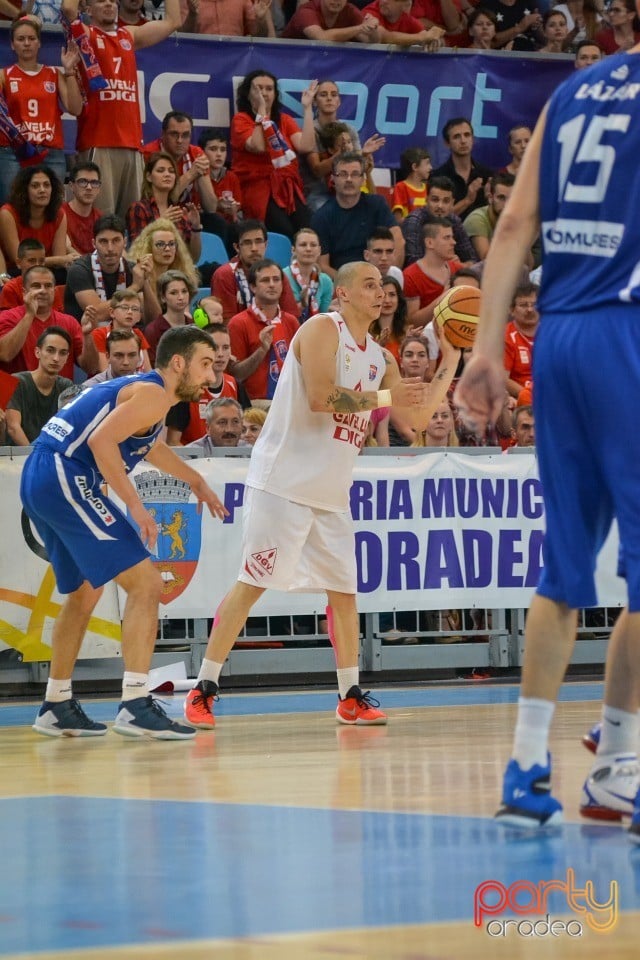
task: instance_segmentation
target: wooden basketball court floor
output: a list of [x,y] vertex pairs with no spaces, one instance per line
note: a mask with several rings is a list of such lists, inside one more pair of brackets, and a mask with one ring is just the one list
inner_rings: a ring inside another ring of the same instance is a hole
[[[486,685],[376,690],[391,717],[388,728],[339,727],[334,720],[335,695],[328,692],[225,695],[218,704],[216,729],[185,743],[133,741],[112,734],[96,739],[46,739],[30,731],[36,705],[0,704],[0,958],[159,960],[431,960],[566,958],[636,960],[640,950],[640,848],[630,844],[624,828],[579,818],[580,788],[591,761],[579,738],[598,716],[601,684],[565,685],[553,730],[555,792],[565,805],[565,824],[554,831],[534,834],[507,831],[492,821],[515,720],[516,686]],[[558,882],[540,914],[524,916],[500,908],[500,898],[525,907],[544,880]],[[618,909],[587,911],[593,919],[611,923],[607,932],[593,932],[585,911],[585,887],[594,903],[604,904],[617,884]],[[491,879],[498,885],[481,897],[496,913],[473,925],[478,886]],[[84,701],[94,719],[112,720],[117,707],[113,701]],[[169,714],[180,716],[183,696],[168,699]],[[572,876],[579,893],[568,899],[566,890]]]

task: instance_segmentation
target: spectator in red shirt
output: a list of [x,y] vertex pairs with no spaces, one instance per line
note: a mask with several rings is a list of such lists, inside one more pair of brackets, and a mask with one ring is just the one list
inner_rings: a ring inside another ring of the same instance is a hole
[[37,62],[41,44],[41,23],[38,17],[24,15],[15,20],[10,27],[10,45],[16,56],[16,61],[0,70],[0,90],[4,98],[8,115],[23,136],[36,150],[41,149],[40,159],[23,157],[19,160],[14,151],[11,136],[4,131],[0,131],[0,198],[4,201],[20,168],[34,162],[43,162],[45,153],[48,165],[62,181],[66,174],[62,122],[63,111],[78,117],[82,109],[82,97],[75,70],[81,58],[75,43],[63,48],[61,57],[62,67],[58,68]]
[[70,176],[70,186],[72,197],[70,201],[63,203],[62,208],[67,218],[67,235],[74,250],[81,255],[91,254],[94,249],[94,231],[95,225],[102,215],[101,211],[95,207],[101,187],[101,172],[98,165],[90,161],[80,162],[72,169]]
[[226,167],[226,162],[228,150],[226,133],[221,129],[215,128],[206,128],[202,133],[198,142],[209,160],[212,185],[218,201],[218,213],[226,220],[231,223],[237,222],[238,216],[242,211],[242,192],[238,176]]
[[282,113],[276,76],[267,71],[256,70],[245,76],[237,90],[237,111],[231,122],[231,142],[233,153],[233,168],[239,179],[243,192],[245,215],[264,221],[268,230],[284,234],[292,238],[299,229],[309,225],[310,216],[306,203],[296,153],[309,153],[315,149],[315,133],[313,115],[313,103],[317,82],[313,81],[303,93],[301,99],[304,115],[303,130],[289,115]]
[[[224,320],[227,321],[241,310],[250,306],[253,298],[248,280],[248,276],[251,266],[265,257],[266,252],[267,232],[264,224],[257,220],[244,220],[238,224],[238,241],[234,245],[237,255],[231,262],[221,265],[213,274],[211,291],[222,303]],[[281,309],[297,317],[300,310],[288,281],[285,276],[280,303]]]
[[418,19],[407,12],[407,5],[406,0],[375,0],[363,9],[364,16],[370,15],[376,19],[382,28],[380,32],[380,42],[400,46],[422,45],[431,51],[436,50],[441,46],[441,39],[445,32],[444,28],[434,25],[426,29]]
[[465,41],[466,27],[466,19],[462,11],[463,7],[471,9],[473,5],[466,0],[414,0],[411,9],[411,14],[421,22],[426,29],[434,25],[444,28],[445,34],[444,42],[446,46],[466,46],[469,40]]
[[51,169],[42,164],[21,169],[15,179],[7,203],[0,208],[0,245],[3,249],[7,265],[11,269],[15,267],[19,243],[28,237],[37,237],[45,246],[46,264],[49,268],[66,268],[79,254],[67,252],[67,220],[62,208],[64,194],[61,182]]
[[522,389],[532,386],[532,356],[535,337],[539,322],[537,303],[538,287],[530,282],[517,287],[512,302],[510,319],[505,329],[505,341],[504,364],[507,374],[506,386],[509,394],[517,399]]
[[274,261],[266,259],[257,262],[250,268],[248,280],[254,299],[252,305],[246,310],[232,317],[229,323],[232,353],[236,359],[234,374],[243,384],[251,400],[272,398],[291,341],[299,328],[299,323],[296,317],[281,311],[279,303],[282,292],[283,277],[282,268]]
[[99,360],[92,335],[96,320],[94,308],[88,306],[79,322],[74,318],[53,308],[55,280],[52,271],[45,267],[36,266],[27,271],[24,278],[24,305],[0,313],[0,370],[10,373],[36,369],[38,364],[35,349],[39,336],[50,326],[63,327],[71,336],[72,348],[65,364],[59,374],[72,380],[74,363],[77,363],[90,377],[97,372]]
[[404,293],[407,299],[409,321],[412,326],[426,325],[432,320],[435,303],[442,293],[451,286],[451,277],[463,266],[455,256],[455,240],[450,222],[443,218],[434,218],[431,222],[426,223],[423,229],[425,252],[424,256],[404,270]]
[[366,43],[377,43],[380,38],[380,28],[376,19],[370,15],[364,16],[357,7],[345,0],[310,0],[297,9],[282,34],[283,38],[292,39],[306,39],[324,42],[345,42],[356,41]]
[[195,263],[199,259],[201,251],[201,234],[203,229],[199,210],[192,201],[182,205],[177,202],[177,186],[178,174],[175,162],[168,153],[158,152],[151,155],[145,165],[141,200],[134,202],[129,208],[126,216],[129,243],[133,243],[147,225],[161,218],[166,218],[174,224],[188,248]]
[[[23,277],[30,268],[36,266],[45,266],[45,252],[44,247],[40,241],[34,238],[28,238],[19,244],[16,264],[20,271],[20,276],[8,280],[4,285],[0,293],[0,310],[22,306],[24,301]],[[54,309],[64,311],[64,285],[55,286]]]

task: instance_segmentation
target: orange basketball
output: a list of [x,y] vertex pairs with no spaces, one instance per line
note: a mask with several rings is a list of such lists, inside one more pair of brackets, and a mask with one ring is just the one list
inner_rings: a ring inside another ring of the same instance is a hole
[[435,307],[433,315],[434,322],[438,323],[448,340],[456,347],[464,349],[472,347],[475,339],[480,308],[481,292],[474,287],[464,285],[451,288]]

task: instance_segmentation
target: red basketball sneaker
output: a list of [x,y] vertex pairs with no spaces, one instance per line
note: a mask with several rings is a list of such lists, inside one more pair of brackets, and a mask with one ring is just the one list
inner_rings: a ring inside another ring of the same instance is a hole
[[211,681],[201,679],[187,695],[184,704],[184,717],[190,725],[199,729],[212,729],[215,725],[215,719],[213,713],[213,705],[214,699],[218,699],[217,694],[218,686]]
[[336,711],[336,718],[338,722],[350,725],[383,725],[387,723],[387,715],[378,709],[380,702],[373,698],[369,692],[363,693],[359,686],[353,686],[349,690],[345,698],[339,699]]

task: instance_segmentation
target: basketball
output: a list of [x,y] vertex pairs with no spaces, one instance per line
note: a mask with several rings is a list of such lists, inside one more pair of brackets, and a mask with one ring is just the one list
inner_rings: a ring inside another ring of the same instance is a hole
[[479,315],[481,295],[480,291],[474,287],[465,285],[451,288],[434,308],[433,319],[440,327],[451,344],[458,348],[468,348],[473,347]]

